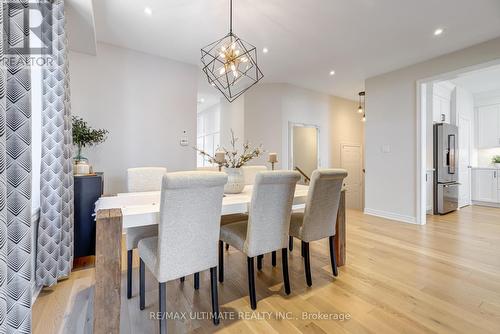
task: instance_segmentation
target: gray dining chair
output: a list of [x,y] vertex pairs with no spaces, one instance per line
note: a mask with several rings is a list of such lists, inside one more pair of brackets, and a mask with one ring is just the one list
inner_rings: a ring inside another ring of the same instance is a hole
[[[227,181],[226,173],[193,171],[166,174],[163,178],[160,205],[160,218],[157,237],[142,239],[138,245],[140,260],[140,310],[145,309],[145,266],[149,269],[159,283],[159,314],[164,315],[166,311],[166,282],[183,277],[187,275],[210,269],[213,320],[214,324],[219,324],[219,313],[217,283],[217,243],[220,231],[220,219],[224,186]],[[166,316],[161,316],[159,322],[160,333],[166,333]]]
[[285,293],[290,294],[290,286],[288,272],[288,255],[287,251],[288,235],[291,212],[296,184],[300,178],[300,173],[292,171],[268,171],[257,173],[250,203],[248,220],[242,221],[221,226],[219,246],[219,282],[224,282],[223,261],[223,242],[229,244],[247,255],[248,279],[249,293],[251,308],[255,310],[257,306],[254,271],[254,258],[273,251],[282,250],[282,265]]
[[[128,192],[138,192],[159,191],[161,188],[162,177],[167,173],[167,168],[163,167],[141,167],[137,168],[131,168],[127,169],[127,188]],[[151,226],[146,226],[127,228],[126,233],[127,263],[127,297],[129,300],[132,296],[132,271],[133,249],[137,248],[138,243],[141,239],[149,237],[156,236],[158,229],[156,225]]]
[[[258,166],[243,166],[241,167],[244,178],[245,185],[252,185],[254,184],[257,173],[268,170],[266,166],[262,166],[256,165]],[[248,214],[244,213],[239,214],[225,215],[221,217],[221,225],[224,225],[248,219]],[[227,243],[225,247],[227,251],[229,248],[229,244]]]
[[306,280],[308,286],[312,286],[312,280],[310,264],[310,258],[309,243],[318,240],[325,238],[329,238],[329,247],[332,270],[334,277],[338,276],[337,264],[334,249],[337,213],[338,210],[343,181],[347,176],[347,171],[343,169],[322,169],[315,170],[312,174],[305,207],[304,212],[293,212],[291,216],[289,235],[291,244],[294,237],[301,240],[302,250],[302,254],[304,261]]

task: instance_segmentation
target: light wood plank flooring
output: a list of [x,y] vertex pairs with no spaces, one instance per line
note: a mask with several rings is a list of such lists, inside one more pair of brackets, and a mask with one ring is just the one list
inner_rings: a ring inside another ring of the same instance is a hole
[[[311,247],[313,286],[308,288],[305,282],[299,242],[295,242],[295,248],[289,259],[292,294],[288,296],[283,293],[280,260],[278,255],[278,266],[273,269],[270,264],[270,256],[265,256],[263,272],[258,272],[256,280],[258,305],[256,316],[267,317],[270,311],[271,319],[239,319],[237,312],[251,312],[247,294],[246,258],[234,248],[225,253],[225,282],[219,286],[219,298],[222,312],[234,312],[236,319],[225,319],[217,328],[208,320],[170,320],[168,327],[170,333],[209,333],[214,332],[237,333],[500,333],[500,208],[468,207],[449,215],[432,217],[425,227],[394,222],[353,211],[347,212],[347,265],[341,268],[338,279],[332,278],[328,255],[328,241],[315,242]],[[55,333],[89,333],[91,328],[93,268],[75,270],[70,277],[53,288],[42,291],[33,307],[33,332],[46,334]],[[126,278],[123,270],[121,333],[157,333],[157,321],[149,319],[150,312],[157,312],[158,302],[157,282],[146,271],[146,310],[140,311],[138,307],[138,261],[136,257],[134,272],[134,297],[130,300],[126,299]],[[177,281],[167,283],[168,311],[189,312],[210,312],[209,273],[202,273],[200,291],[194,291],[192,277],[187,278],[184,285]],[[302,312],[313,314],[350,314],[350,320],[302,319]],[[293,312],[283,314],[291,319],[277,321],[275,312]]]

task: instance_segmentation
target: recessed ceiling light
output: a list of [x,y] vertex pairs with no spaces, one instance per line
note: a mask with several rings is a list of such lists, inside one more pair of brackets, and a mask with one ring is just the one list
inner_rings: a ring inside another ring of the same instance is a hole
[[444,31],[444,29],[443,28],[439,28],[434,31],[434,36],[438,36],[442,34]]
[[333,70],[332,69],[329,73],[330,77],[331,76],[335,75],[335,71]]
[[268,48],[264,47],[262,51],[262,52],[266,54],[267,53],[269,52]]
[[152,14],[152,9],[149,7],[145,7],[144,9],[144,13],[149,16],[153,15]]

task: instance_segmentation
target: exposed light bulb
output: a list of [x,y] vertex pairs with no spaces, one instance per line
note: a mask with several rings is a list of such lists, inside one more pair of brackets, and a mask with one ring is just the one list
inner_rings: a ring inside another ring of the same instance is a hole
[[268,48],[264,47],[262,50],[263,53],[265,54],[269,52]]
[[363,113],[363,109],[361,105],[358,107],[358,113],[361,113],[359,114]]
[[362,122],[366,122],[366,118],[364,114],[361,120]]
[[221,67],[220,71],[219,69],[219,74],[221,74],[221,75],[225,73],[225,67]]
[[330,77],[331,76],[335,75],[335,71],[333,70],[332,69],[329,73]]

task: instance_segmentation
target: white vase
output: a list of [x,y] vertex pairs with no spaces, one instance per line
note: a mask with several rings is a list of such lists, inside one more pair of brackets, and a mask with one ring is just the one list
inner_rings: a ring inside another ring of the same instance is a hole
[[231,194],[237,194],[242,192],[245,186],[245,183],[243,173],[241,169],[242,168],[227,168],[224,170],[228,175],[228,180],[225,186],[224,187],[224,193]]

